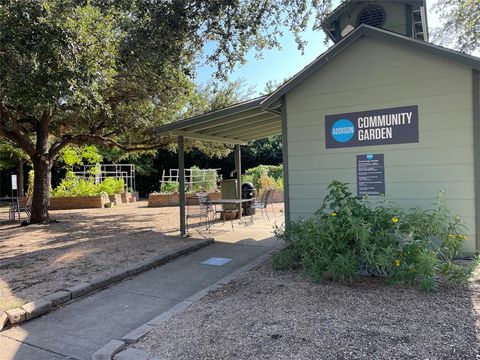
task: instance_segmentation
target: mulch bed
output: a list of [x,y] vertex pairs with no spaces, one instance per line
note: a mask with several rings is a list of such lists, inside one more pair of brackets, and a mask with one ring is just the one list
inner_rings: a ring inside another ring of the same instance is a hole
[[437,293],[426,293],[415,289],[388,285],[385,279],[363,278],[350,285],[344,285],[331,283],[315,284],[297,272],[274,272],[268,262],[214,292],[160,326],[134,346],[166,359],[475,359],[479,353],[477,337],[476,310],[479,306],[480,295],[477,290],[442,286]]

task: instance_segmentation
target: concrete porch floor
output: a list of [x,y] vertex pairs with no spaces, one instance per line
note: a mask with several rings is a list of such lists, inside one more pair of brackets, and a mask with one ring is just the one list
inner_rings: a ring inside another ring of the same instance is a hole
[[275,227],[284,225],[284,203],[273,204],[268,207],[268,218],[265,214],[263,217],[258,209],[256,213],[253,217],[253,223],[250,216],[242,217],[242,220],[233,220],[233,230],[230,221],[223,222],[217,219],[214,224],[209,230],[205,230],[205,226],[196,226],[190,229],[189,234],[194,237],[214,238],[216,242],[230,243],[246,245],[267,246],[278,246],[282,242],[273,236],[273,231]]

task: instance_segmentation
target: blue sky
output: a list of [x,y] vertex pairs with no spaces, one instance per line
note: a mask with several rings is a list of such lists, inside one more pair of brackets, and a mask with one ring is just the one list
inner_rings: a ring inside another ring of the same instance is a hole
[[[320,30],[315,31],[309,30],[302,35],[307,42],[303,56],[298,49],[293,36],[287,32],[281,40],[282,50],[275,49],[264,51],[262,59],[256,59],[254,50],[248,54],[247,60],[246,64],[237,66],[235,70],[229,77],[231,80],[244,79],[246,84],[253,87],[256,94],[260,94],[264,91],[265,85],[270,79],[279,82],[294,75],[311,62],[328,48],[324,44],[325,34]],[[213,68],[203,66],[198,69],[197,83],[204,83],[212,79]],[[428,15],[429,27],[431,29],[439,25],[438,16],[431,11],[431,6],[434,2],[431,0],[427,2],[429,9]],[[328,46],[333,45],[330,42]],[[339,0],[334,3],[338,4]]]

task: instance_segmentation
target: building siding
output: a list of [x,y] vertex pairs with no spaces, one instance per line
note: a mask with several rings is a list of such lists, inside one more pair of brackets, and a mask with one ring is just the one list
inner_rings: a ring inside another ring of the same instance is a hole
[[[361,38],[337,56],[308,79],[287,94],[287,115],[290,209],[292,220],[309,215],[319,208],[329,183],[334,179],[350,183],[352,191],[356,192],[356,154],[385,153],[385,176],[387,196],[405,207],[419,206],[430,208],[439,190],[445,190],[451,211],[462,216],[468,226],[470,238],[464,250],[467,254],[475,252],[475,199],[473,131],[472,73],[470,68],[414,50],[379,40]],[[404,106],[419,105],[419,143],[335,149],[325,149],[324,122],[326,115]]]

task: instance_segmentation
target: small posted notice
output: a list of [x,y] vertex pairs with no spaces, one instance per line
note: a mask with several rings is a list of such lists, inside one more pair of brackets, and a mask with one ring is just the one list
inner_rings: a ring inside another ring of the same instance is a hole
[[379,196],[385,193],[385,182],[384,159],[384,154],[369,154],[365,155],[357,155],[357,192],[358,196],[362,196],[366,195],[373,196]]

